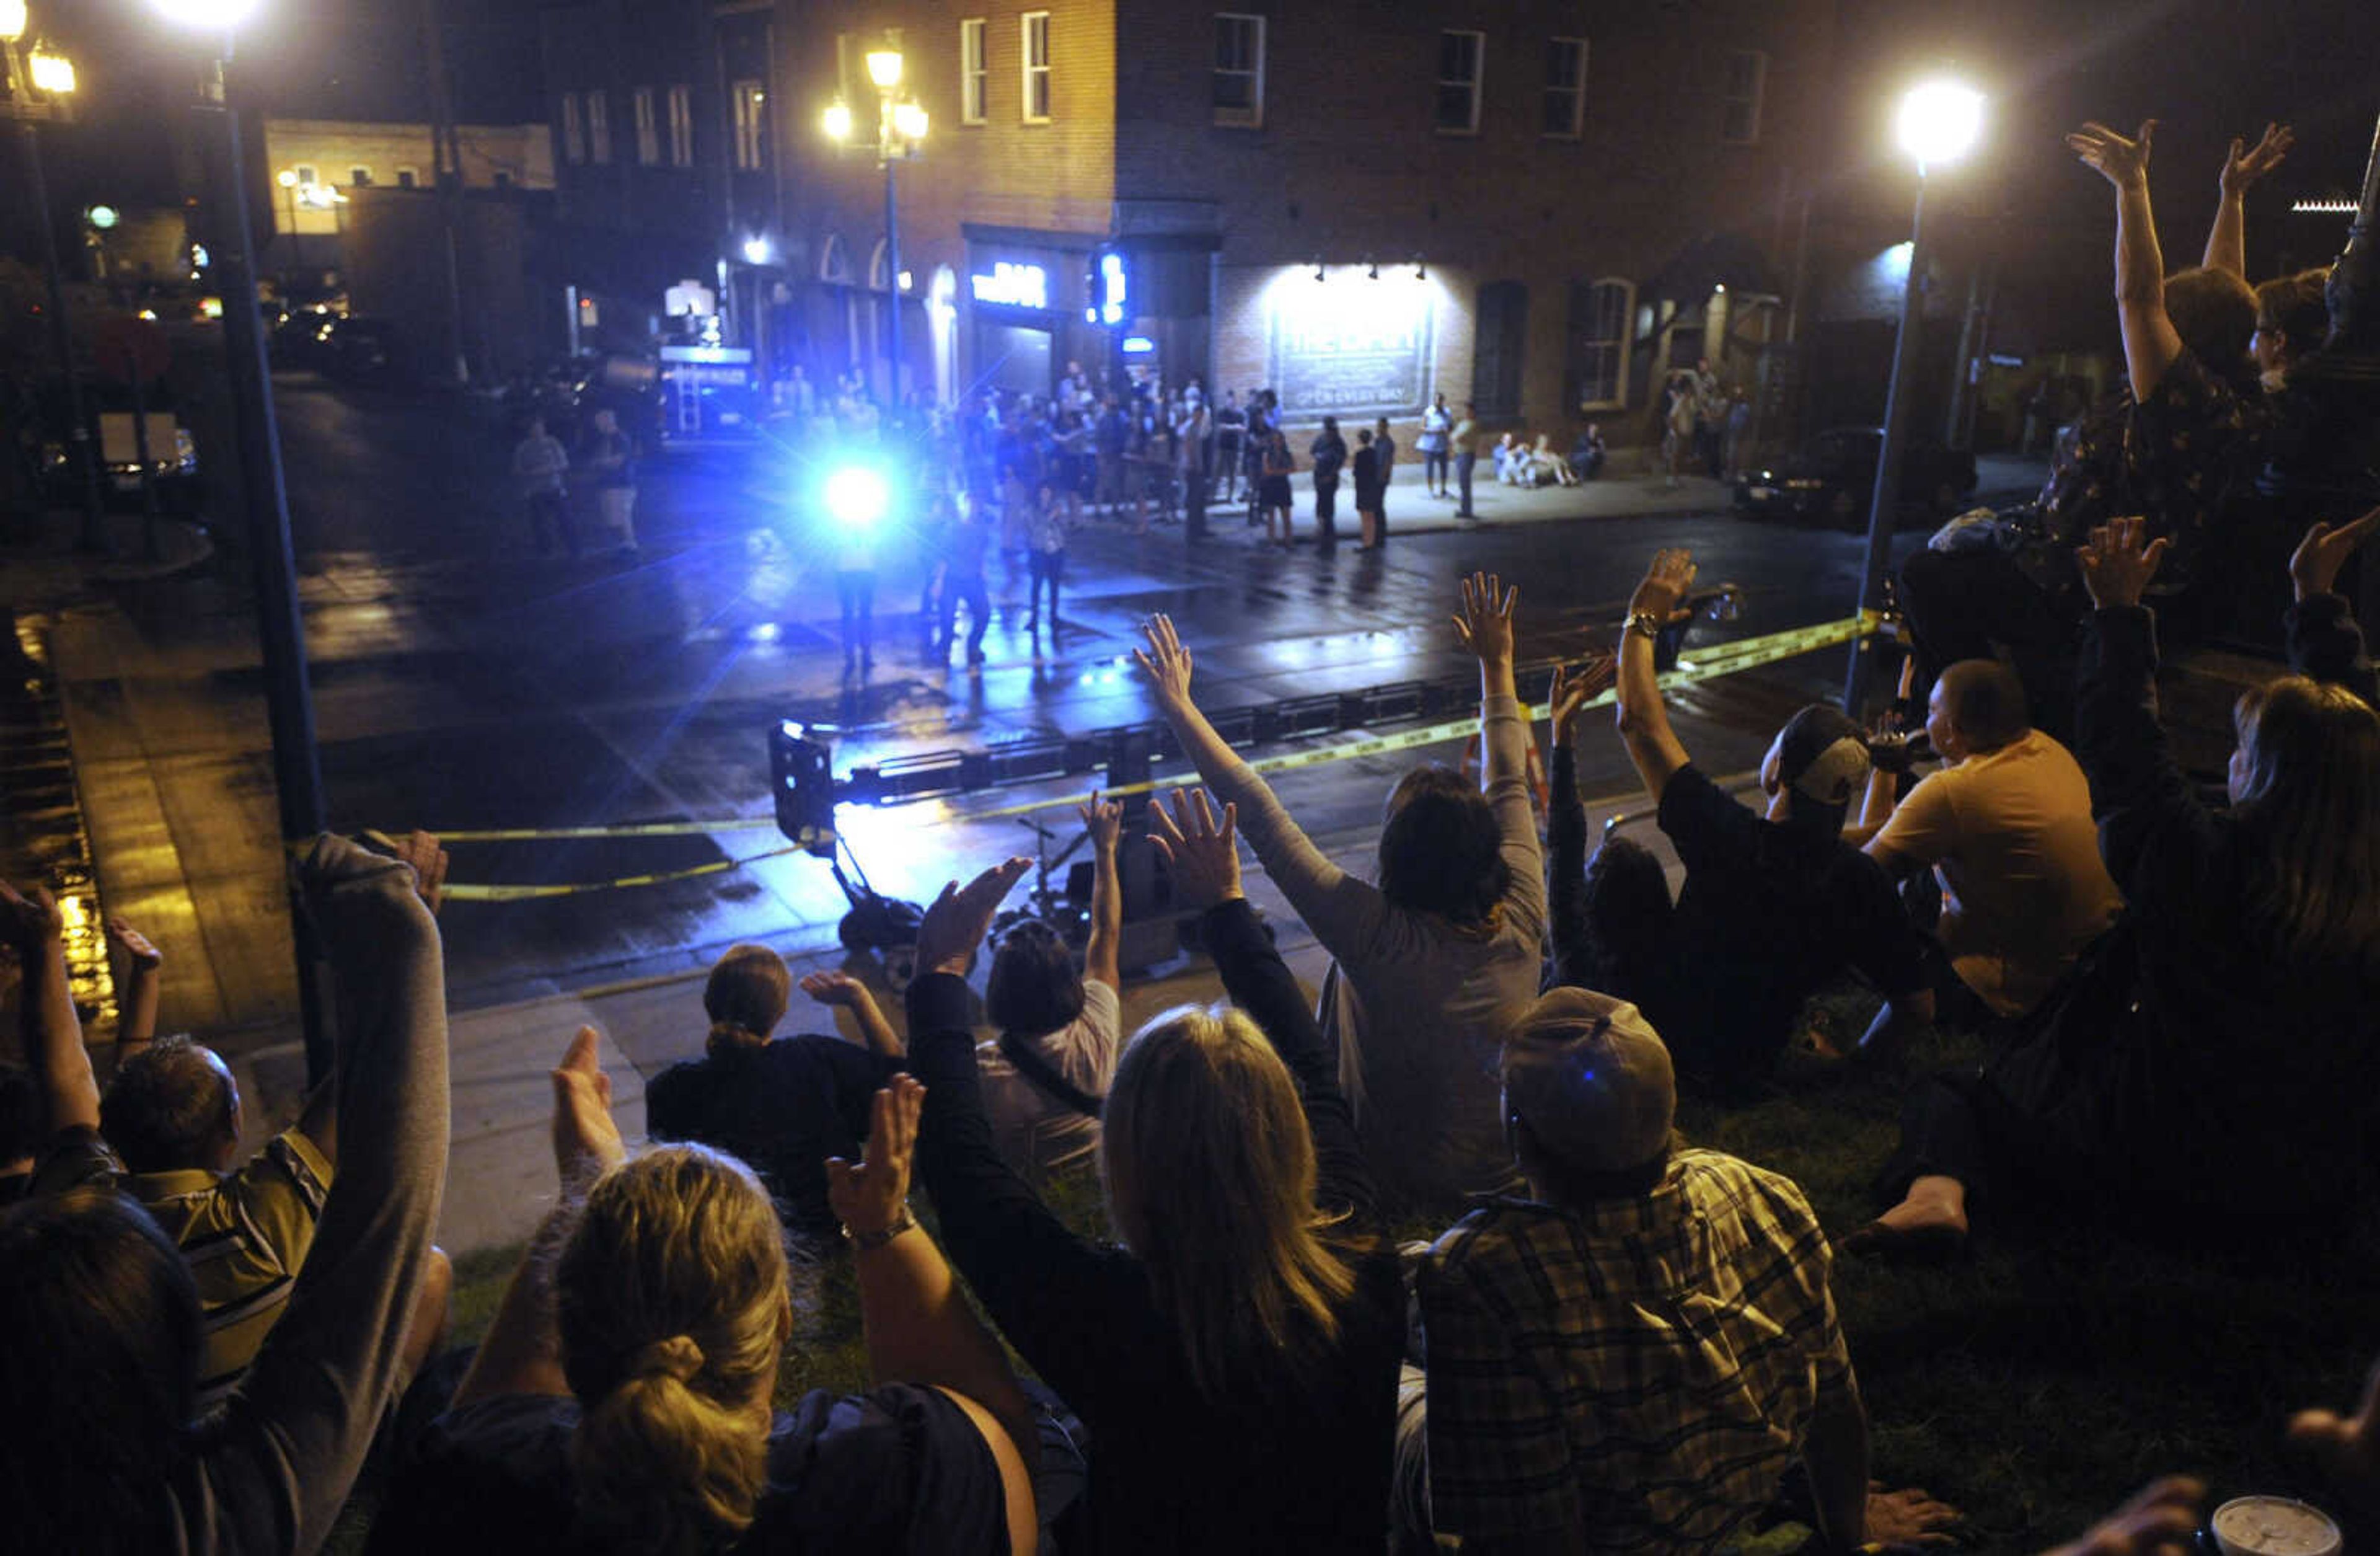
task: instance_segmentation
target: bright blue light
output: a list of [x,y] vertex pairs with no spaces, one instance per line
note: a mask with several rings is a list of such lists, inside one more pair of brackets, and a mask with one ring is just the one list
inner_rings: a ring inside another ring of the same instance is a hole
[[1122,350],[1127,355],[1143,355],[1153,353],[1156,348],[1155,342],[1148,336],[1134,335],[1126,337],[1123,343]]
[[838,470],[828,479],[823,493],[828,512],[837,524],[849,529],[868,529],[880,520],[889,506],[890,493],[882,474],[865,466],[853,466]]
[[1121,255],[1111,252],[1100,256],[1101,297],[1100,316],[1107,324],[1115,325],[1123,322],[1127,295],[1127,278],[1125,266]]

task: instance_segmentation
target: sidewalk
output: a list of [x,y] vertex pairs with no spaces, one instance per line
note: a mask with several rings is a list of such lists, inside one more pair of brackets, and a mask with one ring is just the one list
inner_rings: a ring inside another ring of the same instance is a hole
[[[1458,500],[1429,495],[1424,461],[1408,450],[1402,450],[1392,472],[1384,517],[1391,536],[1593,518],[1624,518],[1722,511],[1732,504],[1732,487],[1702,476],[1683,476],[1673,488],[1662,475],[1607,474],[1574,487],[1549,486],[1527,489],[1496,481],[1492,462],[1483,456],[1474,473],[1474,522],[1457,518]],[[1314,531],[1314,493],[1310,470],[1303,468],[1291,478],[1295,498],[1292,517],[1301,536]],[[1342,538],[1357,537],[1361,527],[1353,504],[1353,481],[1342,473],[1336,502],[1336,528]],[[1232,516],[1245,506],[1245,483],[1234,502],[1211,499],[1207,515],[1210,529],[1228,533]]]

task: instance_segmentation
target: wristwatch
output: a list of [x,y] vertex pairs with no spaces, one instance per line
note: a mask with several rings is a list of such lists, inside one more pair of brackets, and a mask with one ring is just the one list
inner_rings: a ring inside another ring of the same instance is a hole
[[860,1252],[873,1251],[889,1244],[905,1234],[915,1229],[917,1223],[905,1203],[895,1220],[880,1230],[856,1234],[847,1224],[842,1228],[842,1235]]
[[1626,622],[1626,631],[1638,633],[1648,640],[1657,640],[1666,624],[1662,618],[1652,613],[1640,611],[1631,614]]

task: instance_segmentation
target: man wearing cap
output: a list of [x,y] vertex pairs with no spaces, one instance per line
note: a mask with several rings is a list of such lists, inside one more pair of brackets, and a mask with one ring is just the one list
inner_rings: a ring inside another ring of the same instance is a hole
[[1863,1044],[1885,1051],[1934,1016],[1919,939],[1883,868],[1841,839],[1845,812],[1864,788],[1871,765],[1863,729],[1840,711],[1821,703],[1801,709],[1778,735],[1760,770],[1766,814],[1753,813],[1695,768],[1670,725],[1656,677],[1656,642],[1692,588],[1695,569],[1689,552],[1662,550],[1633,596],[1619,658],[1618,724],[1630,754],[1687,875],[1674,906],[1658,859],[1627,837],[1609,838],[1585,868],[1583,890],[1566,890],[1576,855],[1552,860],[1555,949],[1560,978],[1635,1001],[1665,1034],[1687,1083],[1730,1097],[1756,1088],[1792,1039],[1806,998],[1848,968],[1857,968],[1888,1000]]
[[1796,1459],[1805,1467],[1816,1519],[1832,1550],[1851,1550],[1874,1537],[1910,1538],[1957,1517],[1919,1491],[1868,1497],[1866,1420],[1829,1286],[1830,1253],[1814,1213],[1794,1183],[1723,1153],[1672,1145],[1675,1088],[1670,1052],[1635,1006],[1587,990],[1557,987],[1534,1003],[1510,1039],[1501,1061],[1505,1131],[1529,1197],[1494,1198],[1473,1210],[1432,1246],[1415,1278],[1427,1346],[1426,1439],[1432,1528],[1462,1537],[1465,1552],[1714,1550],[1773,1502]]

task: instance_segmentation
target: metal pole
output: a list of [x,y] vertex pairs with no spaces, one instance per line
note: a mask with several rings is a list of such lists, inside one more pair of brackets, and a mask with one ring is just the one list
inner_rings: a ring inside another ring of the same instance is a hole
[[897,158],[889,140],[882,150],[885,176],[885,215],[887,230],[887,277],[889,302],[888,424],[898,414],[901,402],[902,334],[900,278],[901,263],[898,229]]
[[[223,300],[227,373],[236,416],[240,472],[258,604],[260,639],[282,838],[287,846],[302,847],[323,828],[324,812],[301,614],[295,576],[289,515],[255,276],[252,227],[244,177],[239,121],[226,95],[220,59],[200,117],[201,140],[215,221],[209,255]],[[308,924],[293,895],[291,905],[297,949],[300,1012],[310,1082],[326,1075],[333,1059],[332,1029]]]
[[420,20],[431,108],[435,183],[442,230],[443,291],[441,371],[451,371],[458,383],[468,383],[459,262],[461,214],[460,203],[464,181],[458,134],[444,50],[439,0],[421,0]]
[[[1882,609],[1885,567],[1897,514],[1910,396],[1914,388],[1911,369],[1922,326],[1925,261],[1925,170],[1920,164],[1912,221],[1910,261],[1895,346],[1880,452],[1864,554],[1861,606],[1867,610]],[[1855,718],[1861,716],[1873,654],[1864,634],[1852,641],[1844,690],[1844,710]]]
[[35,223],[41,241],[53,344],[65,387],[69,422],[68,436],[73,464],[80,478],[83,515],[80,548],[91,552],[110,551],[100,478],[100,446],[92,432],[74,354],[60,266],[35,122],[22,118],[18,125]]

